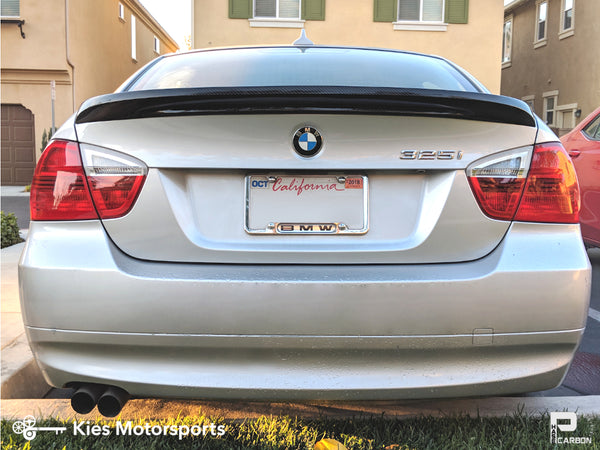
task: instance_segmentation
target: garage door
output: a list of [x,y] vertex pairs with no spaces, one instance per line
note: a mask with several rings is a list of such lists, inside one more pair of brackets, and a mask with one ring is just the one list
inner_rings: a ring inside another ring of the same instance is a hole
[[3,104],[1,107],[1,179],[2,185],[27,185],[31,183],[36,161],[35,156],[34,117],[31,111],[20,105],[7,105]]

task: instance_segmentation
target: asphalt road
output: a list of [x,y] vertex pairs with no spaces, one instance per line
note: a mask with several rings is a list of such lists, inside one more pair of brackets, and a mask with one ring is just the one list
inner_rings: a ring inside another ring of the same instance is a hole
[[[581,344],[570,370],[561,386],[552,390],[529,394],[533,396],[560,395],[600,395],[600,248],[587,250],[593,268],[592,283],[592,294],[587,325]],[[29,227],[29,197],[24,196],[16,197],[2,196],[1,201],[1,208],[5,213],[12,212],[16,214],[20,228],[25,229]],[[59,393],[55,394],[60,397]]]
[[27,229],[29,226],[30,217],[29,202],[29,196],[1,196],[1,209],[6,213],[14,213],[17,218],[17,222],[20,229]]

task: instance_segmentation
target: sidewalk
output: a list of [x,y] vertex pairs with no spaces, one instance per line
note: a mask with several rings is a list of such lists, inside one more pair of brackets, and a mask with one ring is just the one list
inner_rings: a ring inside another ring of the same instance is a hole
[[[1,328],[1,399],[22,398],[38,398],[44,395],[49,389],[33,359],[24,330],[19,301],[17,265],[25,243],[21,243],[1,250],[1,318],[0,322]],[[26,237],[26,232],[21,231],[22,237]]]
[[25,186],[0,186],[0,195],[3,197],[27,197],[31,194],[25,191]]

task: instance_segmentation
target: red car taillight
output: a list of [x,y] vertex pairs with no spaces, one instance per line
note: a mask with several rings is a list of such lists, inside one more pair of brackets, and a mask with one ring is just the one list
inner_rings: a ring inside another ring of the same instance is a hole
[[550,223],[577,223],[579,219],[579,188],[574,168],[570,159],[560,143],[550,143],[533,146],[533,157],[531,157],[531,150],[523,149],[506,152],[478,161],[467,169],[468,179],[480,207],[485,214],[494,219]]
[[98,215],[92,202],[80,156],[78,145],[74,141],[51,141],[42,154],[35,170],[31,187],[30,204],[31,220],[76,220],[97,219]]
[[516,221],[567,223],[579,223],[580,196],[579,187],[574,167],[568,154],[560,143],[553,143],[536,146],[531,166],[525,187],[522,199],[515,217]]
[[145,180],[147,169],[143,163],[131,157],[110,150],[84,145],[81,150],[82,160],[78,144],[74,142],[57,140],[51,142],[42,155],[35,172],[31,192],[31,220],[68,220],[103,219],[122,217],[131,210],[140,192]]

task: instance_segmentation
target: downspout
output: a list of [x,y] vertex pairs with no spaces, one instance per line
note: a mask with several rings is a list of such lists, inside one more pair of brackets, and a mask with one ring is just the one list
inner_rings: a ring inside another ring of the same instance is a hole
[[197,48],[195,46],[195,0],[191,0],[190,5],[191,3],[191,28],[190,45],[191,49],[183,49],[180,51],[185,51]]
[[66,55],[66,60],[68,64],[71,68],[72,92],[72,112],[75,113],[75,67],[70,58],[69,33],[69,14],[68,16],[69,8],[69,0],[65,0],[65,33]]

